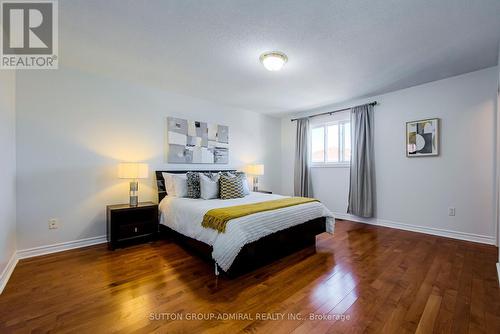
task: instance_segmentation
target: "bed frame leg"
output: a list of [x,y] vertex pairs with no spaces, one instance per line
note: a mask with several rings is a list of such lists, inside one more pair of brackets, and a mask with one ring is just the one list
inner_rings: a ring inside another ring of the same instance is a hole
[[218,276],[219,276],[219,272],[218,267],[216,262],[214,262],[215,268],[215,275]]

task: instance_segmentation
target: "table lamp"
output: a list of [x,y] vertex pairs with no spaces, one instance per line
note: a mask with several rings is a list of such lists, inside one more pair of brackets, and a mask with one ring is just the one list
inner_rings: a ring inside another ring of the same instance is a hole
[[258,191],[258,176],[264,175],[264,165],[262,164],[253,164],[247,166],[247,173],[253,177],[253,191]]
[[122,179],[131,179],[130,184],[130,206],[134,207],[138,205],[138,179],[143,179],[148,178],[148,164],[144,163],[120,163],[118,167],[118,177]]

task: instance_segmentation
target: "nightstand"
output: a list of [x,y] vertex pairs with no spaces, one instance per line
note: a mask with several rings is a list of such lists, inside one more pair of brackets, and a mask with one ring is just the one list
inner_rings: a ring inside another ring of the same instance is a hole
[[137,206],[133,207],[128,204],[107,206],[107,232],[108,248],[112,250],[132,244],[153,241],[158,231],[158,205],[151,202],[142,202]]
[[260,190],[260,189],[256,191],[256,192],[268,194],[272,194],[272,191]]

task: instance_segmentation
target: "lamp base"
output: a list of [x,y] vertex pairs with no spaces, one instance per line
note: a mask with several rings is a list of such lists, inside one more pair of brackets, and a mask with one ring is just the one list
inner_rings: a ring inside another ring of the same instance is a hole
[[138,205],[138,181],[135,180],[135,181],[130,182],[130,194],[129,205],[132,207],[137,207]]
[[130,200],[129,205],[132,207],[137,207],[138,205],[138,196],[130,196]]
[[256,192],[258,191],[258,178],[259,177],[255,176],[253,178],[253,191]]

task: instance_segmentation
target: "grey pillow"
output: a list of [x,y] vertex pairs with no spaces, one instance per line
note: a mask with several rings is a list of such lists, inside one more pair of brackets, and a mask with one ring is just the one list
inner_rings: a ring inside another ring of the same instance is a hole
[[248,180],[246,174],[247,173],[237,171],[237,172],[232,173],[236,176],[241,178],[242,179],[243,189],[245,196],[250,194],[250,188],[249,190]]
[[219,180],[220,194],[220,199],[232,199],[245,197],[243,186],[243,180],[241,177],[221,175]]
[[205,200],[218,198],[219,196],[219,176],[216,174],[212,175],[212,177],[209,177],[205,175],[201,174],[200,177],[200,197]]

